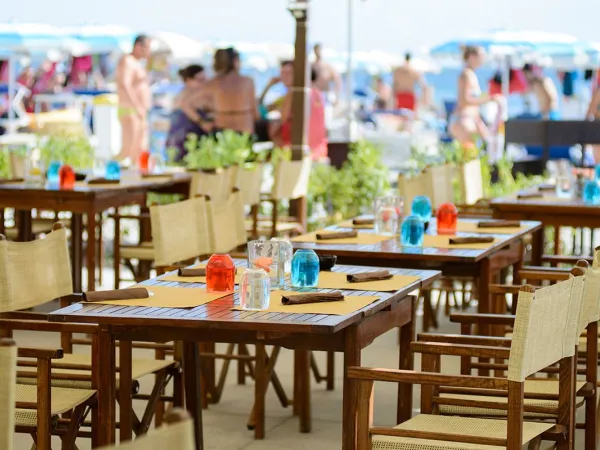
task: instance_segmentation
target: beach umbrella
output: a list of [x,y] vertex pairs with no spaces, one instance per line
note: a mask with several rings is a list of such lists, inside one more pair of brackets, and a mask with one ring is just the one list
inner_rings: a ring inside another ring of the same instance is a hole
[[186,36],[177,33],[165,32],[158,32],[152,36],[152,53],[165,53],[169,54],[171,59],[176,62],[200,61],[213,51],[212,46],[208,44],[200,42]]
[[95,25],[89,24],[75,27],[70,27],[63,29],[63,33],[68,36],[78,39],[88,45],[90,54],[103,54],[115,52],[120,52],[127,53],[132,50],[135,33],[129,28],[117,25]]

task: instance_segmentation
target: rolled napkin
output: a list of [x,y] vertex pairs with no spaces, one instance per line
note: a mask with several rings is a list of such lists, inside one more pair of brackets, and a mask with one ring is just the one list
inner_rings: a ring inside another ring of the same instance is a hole
[[489,243],[494,242],[494,237],[490,236],[482,236],[478,237],[472,236],[474,237],[455,237],[449,239],[449,244],[453,245],[464,244],[485,243]]
[[553,191],[556,189],[556,185],[551,183],[543,183],[545,184],[541,184],[537,187],[538,191]]
[[315,303],[328,302],[343,301],[344,297],[341,292],[337,291],[329,293],[313,293],[293,295],[282,295],[282,305],[295,305]]
[[364,218],[355,218],[357,219],[353,219],[352,224],[355,225],[374,225],[374,219]]
[[172,174],[166,173],[159,173],[155,174],[151,173],[143,173],[142,176],[143,179],[162,178],[166,177],[171,178],[172,176]]
[[105,178],[95,178],[87,180],[87,184],[89,185],[100,184],[119,184],[120,180],[109,179]]
[[520,227],[521,225],[520,221],[510,220],[498,220],[494,221],[483,221],[478,223],[477,226],[479,228],[507,228]]
[[342,232],[321,233],[317,233],[316,236],[317,240],[341,239],[344,238],[354,238],[358,235],[357,231],[346,231]]
[[0,178],[0,184],[7,183],[19,183],[24,181],[24,179],[22,178]]
[[131,288],[127,289],[85,292],[83,294],[83,300],[87,302],[96,302],[114,300],[123,300],[138,299],[149,298],[149,291],[145,288]]
[[517,195],[517,199],[528,199],[543,198],[543,194],[539,192],[531,192],[527,193],[521,193]]
[[390,271],[384,270],[380,270],[382,271],[366,272],[359,273],[353,274],[347,274],[347,281],[351,283],[358,283],[363,282],[385,280],[390,279],[394,276],[388,272]]
[[206,275],[206,268],[181,268],[179,269],[178,270],[178,276],[183,277],[205,277]]

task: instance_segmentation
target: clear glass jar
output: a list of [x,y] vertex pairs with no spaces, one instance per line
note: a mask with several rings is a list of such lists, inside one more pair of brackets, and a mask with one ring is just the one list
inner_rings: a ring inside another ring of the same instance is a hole
[[267,273],[262,269],[247,268],[243,273],[240,282],[240,307],[246,310],[261,310],[268,309],[270,302],[270,290],[271,288],[270,279]]
[[275,288],[283,287],[285,280],[285,255],[284,246],[281,242],[277,241],[256,240],[248,242],[248,268],[262,269],[270,276],[271,286]]

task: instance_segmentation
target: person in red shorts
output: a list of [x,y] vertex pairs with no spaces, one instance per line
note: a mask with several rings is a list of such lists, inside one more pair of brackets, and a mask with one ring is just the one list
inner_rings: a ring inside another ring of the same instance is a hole
[[415,91],[416,85],[419,85],[421,92],[424,92],[426,88],[426,84],[422,74],[417,71],[411,64],[411,53],[405,53],[405,64],[395,69],[393,73],[393,82],[395,105],[397,109],[406,109],[414,112],[416,110],[417,100]]

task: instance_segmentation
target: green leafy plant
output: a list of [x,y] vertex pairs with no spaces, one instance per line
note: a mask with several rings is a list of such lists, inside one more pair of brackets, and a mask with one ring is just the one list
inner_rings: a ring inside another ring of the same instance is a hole
[[241,134],[231,130],[226,130],[216,134],[216,140],[221,152],[223,164],[226,166],[237,165],[243,165],[248,159],[252,151],[252,138],[250,134],[246,133]]
[[184,158],[185,163],[187,168],[193,170],[214,170],[224,166],[223,156],[219,144],[214,138],[207,136],[200,138],[195,134],[188,134],[186,141],[184,145],[187,152]]
[[94,150],[87,137],[81,136],[62,134],[64,135],[56,135],[40,137],[38,141],[38,147],[40,151],[42,162],[47,166],[50,162],[55,161],[69,165],[76,169],[88,169],[93,166],[94,158]]
[[3,179],[9,178],[11,174],[10,167],[9,156],[7,150],[0,148],[0,179],[5,178]]

